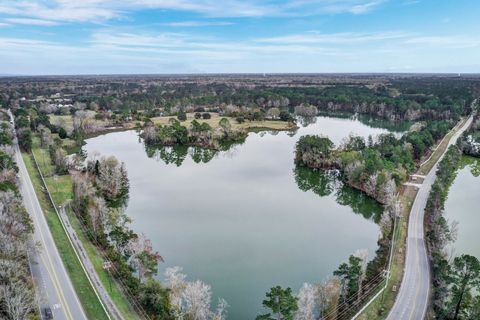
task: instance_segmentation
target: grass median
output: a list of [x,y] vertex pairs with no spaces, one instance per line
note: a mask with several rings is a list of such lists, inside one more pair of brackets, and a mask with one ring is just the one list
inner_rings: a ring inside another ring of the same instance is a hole
[[[128,320],[139,318],[134,309],[123,293],[118,283],[113,280],[108,272],[103,267],[104,260],[101,254],[98,250],[87,238],[77,218],[69,209],[66,210],[70,223],[74,229],[97,273],[103,285],[107,290],[112,300],[122,314],[123,318]],[[54,175],[54,168],[52,164],[48,150],[40,148],[38,139],[34,138],[32,151],[34,154],[38,164],[54,202],[57,206],[65,203],[73,198],[72,179],[70,175]],[[38,173],[33,166],[34,165],[29,155],[29,164],[25,161],[41,204],[44,212],[48,211],[44,208],[49,208],[47,218],[48,221],[48,215],[53,214],[58,222],[60,224],[58,217],[54,211],[44,193],[40,191],[43,199],[40,199],[40,194],[37,188],[41,183]],[[62,227],[59,225],[66,241],[68,241]],[[103,319],[96,316],[92,318],[89,315],[88,319]],[[82,303],[84,304],[80,296],[80,292],[76,291]],[[80,270],[87,282],[88,280],[81,269]],[[35,179],[32,175],[32,169],[36,174]],[[74,256],[73,249],[68,242],[68,244]],[[71,259],[70,255],[67,259]],[[73,256],[77,262],[79,261]]]

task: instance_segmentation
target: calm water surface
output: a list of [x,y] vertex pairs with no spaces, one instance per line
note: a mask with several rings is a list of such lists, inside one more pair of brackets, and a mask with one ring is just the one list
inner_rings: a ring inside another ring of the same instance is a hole
[[447,200],[445,204],[445,216],[450,222],[454,221],[458,222],[458,228],[457,239],[451,248],[454,255],[469,254],[475,256],[480,259],[480,235],[478,231],[480,224],[480,211],[478,206],[480,197],[480,159],[464,156],[456,177],[450,189]]
[[300,129],[295,133],[251,133],[243,144],[218,153],[192,148],[164,148],[160,150],[146,149],[135,131],[112,133],[87,140],[84,149],[89,153],[97,151],[104,155],[113,155],[126,164],[131,184],[128,214],[134,221],[132,226],[135,231],[146,233],[165,260],[159,271],[160,279],[166,267],[179,265],[183,267],[190,280],[200,279],[212,285],[214,304],[220,296],[230,303],[229,319],[252,319],[262,310],[261,302],[269,288],[275,285],[289,286],[297,292],[303,282],[318,282],[331,275],[338,265],[358,249],[367,249],[372,259],[380,231],[374,221],[383,211],[379,205],[359,192],[343,185],[335,174],[295,168],[293,161],[295,142],[304,134],[326,134],[337,146],[350,132],[364,136],[386,133],[385,129],[369,127],[358,120],[318,117],[316,122]]

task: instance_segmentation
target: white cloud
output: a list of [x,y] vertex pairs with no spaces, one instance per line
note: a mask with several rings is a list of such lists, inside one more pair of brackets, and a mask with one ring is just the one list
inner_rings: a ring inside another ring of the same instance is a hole
[[431,46],[440,47],[444,49],[455,49],[470,48],[480,46],[480,36],[457,35],[452,36],[430,36],[414,37],[405,41],[408,44],[412,44],[424,46]]
[[291,10],[298,15],[330,14],[346,13],[357,14],[363,14],[369,12],[383,3],[387,0],[292,0],[285,3],[284,8],[285,13],[292,13]]
[[[145,73],[192,72],[367,72],[402,71],[405,65],[411,67],[412,71],[440,71],[449,63],[453,71],[457,61],[475,61],[479,54],[480,40],[477,36],[458,35],[442,36],[423,34],[411,34],[398,31],[371,33],[352,32],[346,33],[327,33],[309,32],[278,37],[236,41],[232,40],[201,36],[194,33],[182,32],[142,32],[124,27],[101,29],[93,32],[88,40],[69,43],[5,37],[0,39],[0,68],[6,73]],[[471,50],[457,50],[453,61],[451,50],[438,50],[438,48],[461,48],[468,45]],[[471,71],[480,71],[480,66],[474,67]]]
[[214,0],[124,0],[120,1],[108,0],[40,0],[0,1],[0,13],[9,15],[15,18],[21,17],[66,22],[98,22],[125,17],[130,13],[134,11],[149,9],[178,10],[200,13],[212,17],[254,17],[277,16],[304,16],[321,14],[344,13],[360,14],[368,12],[386,0],[284,0],[279,2],[255,0],[224,0],[220,1]]
[[66,0],[48,1],[40,1],[28,0],[15,2],[9,1],[4,1],[0,3],[0,13],[10,15],[16,17],[28,17],[34,19],[52,20],[66,22],[74,22],[95,21],[106,20],[120,17],[120,12],[114,9],[109,6],[105,6],[101,1],[93,0],[71,1]]
[[214,26],[224,26],[231,25],[235,24],[233,22],[223,21],[180,21],[176,22],[162,23],[161,25],[173,27],[195,27]]
[[351,13],[358,14],[362,14],[367,12],[371,10],[375,7],[382,3],[384,1],[374,1],[366,3],[365,3],[352,6],[350,10]]
[[54,21],[48,20],[39,19],[25,18],[6,18],[5,21],[6,21],[13,24],[32,25],[39,26],[55,26],[59,24],[59,23]]
[[408,37],[409,34],[401,32],[388,32],[366,33],[359,33],[355,32],[341,33],[325,34],[314,31],[308,33],[296,34],[284,36],[265,38],[261,38],[254,40],[257,42],[266,43],[297,44],[301,43],[306,44],[354,44],[360,42],[382,41],[399,39]]

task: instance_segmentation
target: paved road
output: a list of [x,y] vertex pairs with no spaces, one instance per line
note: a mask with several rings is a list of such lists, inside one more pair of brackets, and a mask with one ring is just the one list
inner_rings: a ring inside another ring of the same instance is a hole
[[[408,229],[406,259],[404,274],[399,292],[396,301],[386,320],[419,320],[424,319],[429,301],[430,287],[430,271],[424,239],[424,229],[423,225],[424,217],[424,212],[431,187],[435,181],[438,162],[443,158],[443,154],[439,161],[437,162],[426,176],[419,188],[410,213]],[[449,145],[455,144],[460,135],[465,131],[472,122],[473,115],[465,123],[450,140]]]
[[54,319],[71,320],[77,320],[87,319],[61,259],[51,234],[42,210],[26,168],[17,143],[15,142],[15,152],[16,162],[19,169],[20,189],[26,209],[31,216],[34,228],[33,240],[29,247],[30,263],[32,267],[32,274],[37,287],[41,312],[47,305],[51,308],[54,315]]
[[79,253],[79,258],[81,259],[86,271],[87,271],[99,294],[106,307],[110,313],[113,319],[122,320],[122,316],[121,313],[111,298],[107,289],[102,283],[94,267],[87,254],[82,242],[79,239],[74,229],[71,225],[68,217],[65,211],[65,205],[60,206],[59,215],[63,221],[66,229],[74,245]]

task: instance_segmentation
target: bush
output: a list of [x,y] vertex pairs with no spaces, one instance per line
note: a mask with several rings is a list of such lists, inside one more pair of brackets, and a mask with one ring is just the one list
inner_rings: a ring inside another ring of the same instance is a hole
[[187,119],[186,113],[182,112],[180,112],[177,117],[179,121],[186,121]]
[[194,115],[194,118],[197,119],[201,119],[202,118],[202,114],[198,112],[197,111]]
[[66,130],[62,127],[59,127],[58,132],[60,138],[63,139],[67,138],[67,134]]
[[203,113],[202,116],[203,119],[211,119],[211,117],[210,113]]
[[25,151],[29,151],[31,150],[32,142],[32,131],[29,129],[25,128],[21,128],[18,132],[18,142],[21,149]]
[[245,118],[243,116],[240,116],[236,117],[237,124],[238,123],[240,124],[245,122]]
[[281,111],[279,116],[281,121],[287,121],[289,122],[294,120],[293,116],[290,113],[286,111]]

